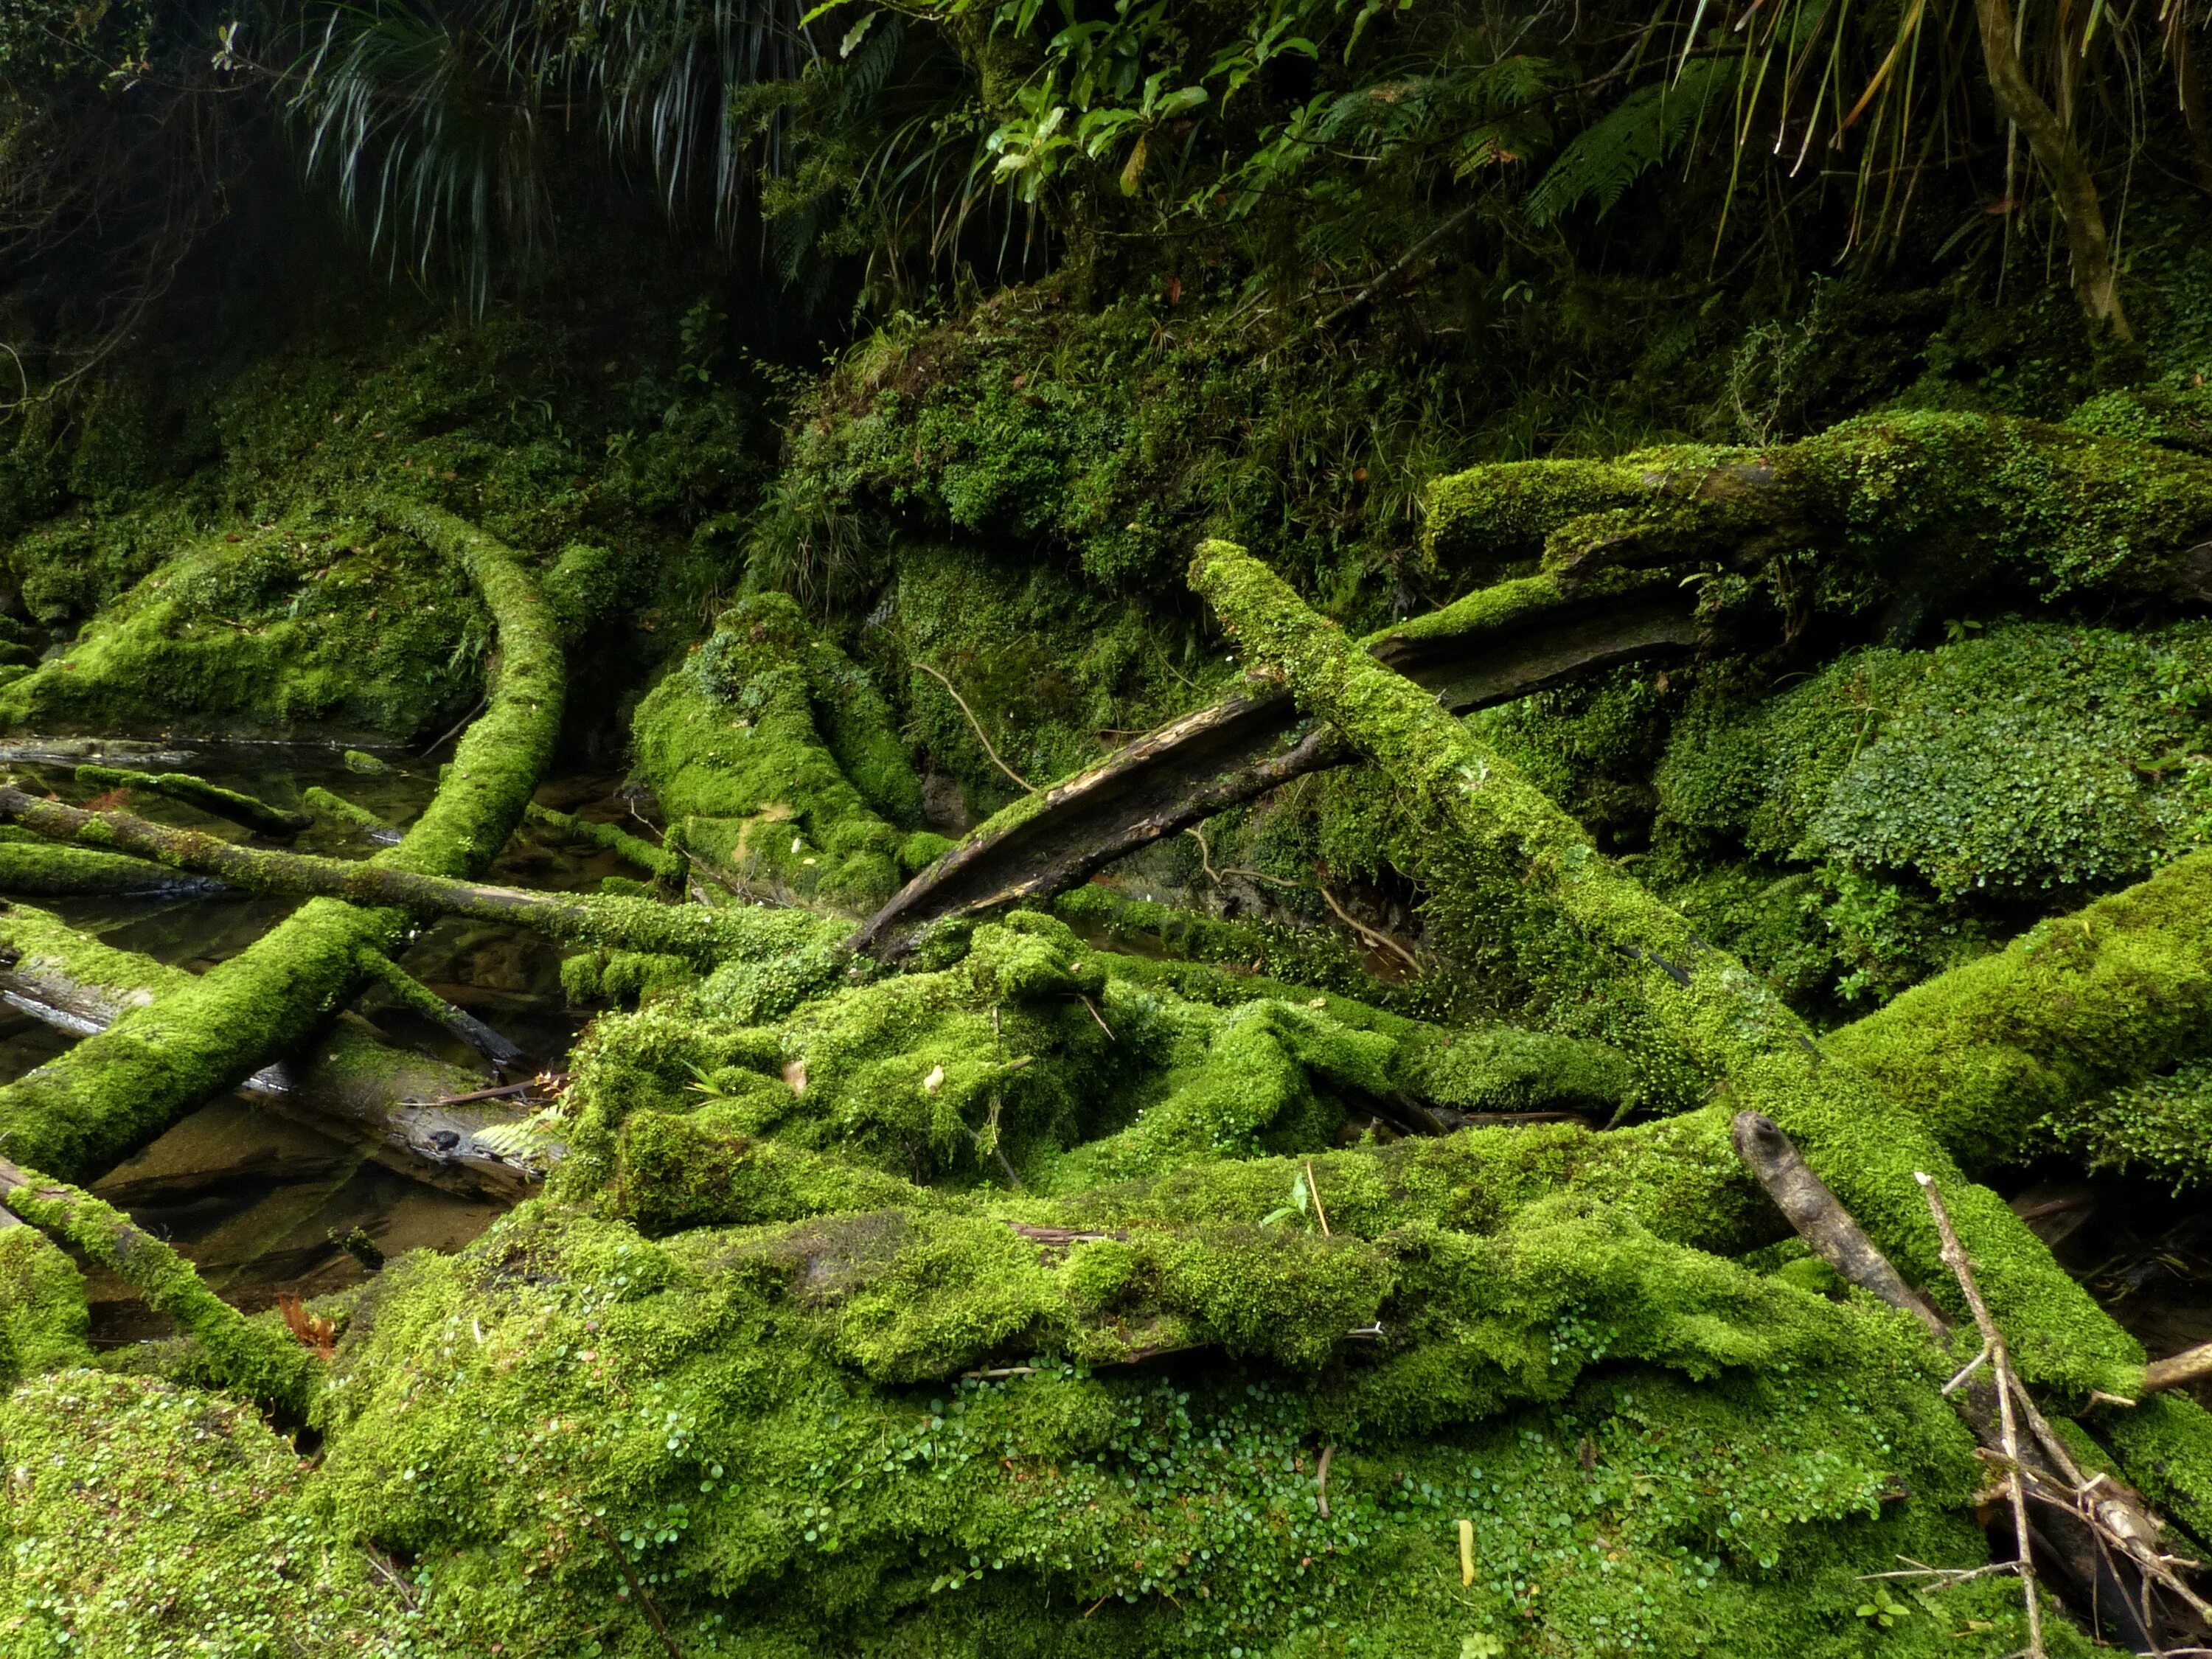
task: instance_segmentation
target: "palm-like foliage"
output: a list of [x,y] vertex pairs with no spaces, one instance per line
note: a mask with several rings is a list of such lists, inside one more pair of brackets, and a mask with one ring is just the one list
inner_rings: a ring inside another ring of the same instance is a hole
[[308,171],[334,184],[347,210],[390,258],[426,276],[441,259],[459,267],[480,303],[497,252],[529,249],[548,222],[548,152],[556,135],[595,128],[623,163],[643,163],[672,214],[702,206],[722,235],[734,232],[755,173],[781,163],[781,126],[755,131],[735,95],[747,85],[794,78],[812,50],[792,0],[318,0],[297,23],[302,47],[284,76],[287,107],[303,133]]

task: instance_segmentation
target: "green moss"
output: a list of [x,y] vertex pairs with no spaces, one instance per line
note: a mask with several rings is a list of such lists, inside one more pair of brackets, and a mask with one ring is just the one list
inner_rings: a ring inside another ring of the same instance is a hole
[[76,781],[98,790],[139,789],[189,805],[211,815],[231,820],[258,833],[287,836],[309,826],[305,813],[277,809],[256,798],[216,785],[191,775],[175,773],[154,774],[105,766],[88,765],[76,768]]
[[920,787],[891,729],[888,712],[860,668],[808,629],[795,605],[780,594],[747,599],[723,617],[714,636],[647,696],[633,725],[639,765],[684,849],[749,879],[859,913],[872,908],[946,845],[940,838],[902,830],[920,814]]
[[629,863],[651,873],[659,885],[681,892],[689,866],[681,854],[632,835],[613,823],[589,820],[532,804],[526,813],[529,820],[572,838],[618,854]]
[[0,838],[0,892],[35,896],[107,894],[186,893],[208,890],[217,884],[205,878],[183,874],[138,858],[82,847],[30,839]]
[[134,1226],[119,1212],[88,1194],[30,1173],[30,1182],[9,1190],[5,1200],[13,1212],[64,1240],[118,1274],[157,1312],[171,1318],[192,1343],[190,1369],[203,1381],[239,1392],[273,1412],[297,1419],[304,1413],[316,1369],[312,1355],[282,1324],[272,1321],[251,1321],[209,1290],[191,1265],[172,1249]]
[[0,719],[42,730],[168,726],[178,721],[280,729],[307,723],[335,724],[405,738],[421,732],[463,701],[490,628],[463,569],[406,540],[379,536],[369,522],[308,516],[246,532],[201,536],[100,611],[66,653],[0,690]]
[[[1571,570],[1585,561],[1723,559],[1789,524],[1767,574],[1795,586],[1787,603],[1861,611],[1903,594],[1940,604],[1978,589],[2052,598],[2112,586],[2172,594],[2195,591],[2188,556],[2212,515],[2212,464],[2201,457],[2069,428],[1979,414],[1928,410],[1857,417],[1796,443],[1759,450],[1679,446],[1637,451],[1610,462],[1538,461],[1479,467],[1439,482],[1431,490],[1428,544],[1438,561],[1493,568],[1540,556],[1553,568]],[[1791,553],[1810,537],[1832,550],[1815,561]]]
[[89,1316],[85,1284],[75,1264],[39,1230],[26,1224],[0,1228],[0,1379],[9,1388],[45,1372],[88,1363],[92,1353],[86,1341]]
[[1995,1194],[1967,1184],[1928,1129],[1850,1066],[1828,1059],[1782,1003],[1729,958],[1699,942],[1683,921],[1598,854],[1583,830],[1414,686],[1377,665],[1302,605],[1267,569],[1236,548],[1216,543],[1200,549],[1193,578],[1251,653],[1281,668],[1304,707],[1330,720],[1417,802],[1431,829],[1427,876],[1434,885],[1513,896],[1553,908],[1593,950],[1613,955],[1613,994],[1642,1012],[1654,1036],[1692,1057],[1729,1096],[1734,1109],[1759,1109],[1777,1121],[1900,1268],[1933,1286],[1943,1283],[1933,1229],[1912,1175],[1921,1170],[1942,1178],[1990,1298],[2021,1351],[2023,1369],[2063,1388],[2086,1391],[2100,1374],[2120,1381],[2140,1362],[2135,1345],[2094,1305]]
[[[2201,1052],[2212,973],[2202,921],[2212,902],[2212,855],[2197,853],[2161,869],[2148,880],[2070,915],[2039,923],[1999,954],[1977,960],[1905,994],[1885,1009],[1834,1034],[1829,1049],[1879,1082],[1887,1096],[1909,1106],[1969,1168],[1989,1168],[2019,1158],[2035,1143],[2030,1130],[2045,1115],[2112,1137],[2111,1150],[2142,1158],[2157,1118],[2135,1110],[2107,1132],[2088,1129],[2089,1103],[2167,1070]],[[2191,1158],[2185,1139],[2153,1160]]]
[[[303,1045],[358,986],[362,948],[392,949],[407,923],[403,915],[313,899],[236,957],[168,990],[150,1006],[127,1009],[111,1027],[0,1091],[0,1119],[11,1155],[67,1176],[104,1166],[155,1134],[188,1109],[242,1079],[270,1056]],[[462,521],[422,505],[395,501],[380,507],[397,529],[418,536],[465,573],[501,626],[501,647],[484,714],[464,734],[437,793],[398,845],[376,855],[379,861],[431,874],[471,875],[491,860],[520,821],[558,732],[564,675],[556,635],[530,579],[503,546]]]

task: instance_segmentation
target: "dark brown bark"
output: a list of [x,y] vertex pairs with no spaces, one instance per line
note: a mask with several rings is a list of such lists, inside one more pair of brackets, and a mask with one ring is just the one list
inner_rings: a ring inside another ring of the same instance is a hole
[[[1301,720],[1289,694],[1255,678],[1244,691],[1136,739],[1097,765],[994,820],[910,882],[854,935],[852,948],[883,957],[901,954],[928,923],[1038,901],[1079,884],[1111,862],[1304,775],[1357,758],[1332,727],[1319,726],[1289,742]],[[1568,599],[1509,626],[1462,633],[1391,632],[1371,642],[1373,653],[1460,712],[1504,702],[1632,659],[1681,652],[1702,641],[1693,596],[1675,589]]]

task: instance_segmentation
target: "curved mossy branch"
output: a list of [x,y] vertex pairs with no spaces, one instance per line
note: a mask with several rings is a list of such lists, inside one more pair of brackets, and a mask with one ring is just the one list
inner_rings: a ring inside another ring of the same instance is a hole
[[257,833],[275,837],[288,837],[310,828],[313,821],[309,813],[278,809],[252,796],[210,783],[196,775],[181,773],[149,773],[90,763],[76,768],[76,781],[97,789],[128,788],[158,794],[237,823]]
[[0,1158],[0,1196],[14,1213],[111,1268],[156,1310],[172,1318],[195,1343],[198,1365],[209,1382],[246,1395],[271,1413],[295,1419],[303,1419],[319,1368],[312,1353],[285,1330],[254,1322],[210,1291],[191,1265],[169,1247],[141,1231],[113,1207],[82,1191]]
[[1632,1000],[1651,1039],[1692,1057],[1738,1109],[1759,1111],[1778,1122],[1890,1256],[1925,1286],[1943,1285],[1941,1244],[1913,1174],[1924,1170],[1944,1182],[1998,1315],[2018,1335],[2023,1373],[2070,1391],[2122,1393],[2141,1376],[2141,1348],[2095,1304],[1996,1194],[1969,1185],[1930,1131],[1854,1068],[1827,1058],[1795,1014],[1733,958],[1700,941],[1685,921],[1600,854],[1581,827],[1417,686],[1373,661],[1243,550],[1216,541],[1200,549],[1192,579],[1253,659],[1279,668],[1303,708],[1333,722],[1409,796],[1413,813],[1430,825],[1430,867],[1415,872],[1441,888],[1463,879],[1470,856],[1516,873],[1522,892],[1571,924],[1591,947],[1632,965],[1617,976],[1617,994]]
[[[853,948],[879,956],[899,955],[929,923],[1048,899],[1082,883],[1109,863],[1301,776],[1352,760],[1352,750],[1326,725],[1291,740],[1301,721],[1296,705],[1276,682],[1251,675],[1235,695],[1135,739],[1094,767],[1003,810],[906,885],[853,937]],[[1370,637],[1366,648],[1456,713],[1507,702],[1632,659],[1681,653],[1705,639],[1694,599],[1673,581],[1640,574],[1574,585],[1547,574],[1487,587],[1434,613]]]
[[[529,1194],[537,1182],[532,1170],[478,1144],[477,1136],[523,1115],[506,1103],[441,1104],[483,1090],[479,1074],[382,1042],[365,1020],[343,1013],[305,1054],[261,1067],[238,1087],[269,1109],[312,1128],[364,1145],[387,1168],[446,1190],[511,1201]],[[0,999],[40,1020],[83,1037],[104,1030],[123,1014],[191,986],[195,975],[78,933],[46,912],[15,904],[0,915]]]
[[2212,1048],[2212,853],[2197,853],[2177,860],[2136,885],[2031,928],[2001,952],[1970,962],[1906,991],[1884,1008],[1829,1036],[1826,1048],[1877,1081],[1890,1097],[1911,1108],[1965,1167],[1982,1170],[2019,1160],[2033,1147],[2038,1121]]
[[[269,1058],[303,1046],[359,988],[361,948],[392,949],[407,924],[405,912],[319,900],[306,905],[237,957],[147,1006],[125,1012],[111,1028],[0,1091],[0,1146],[11,1154],[67,1176],[101,1169],[151,1139],[199,1102],[249,1076]],[[462,566],[484,599],[499,631],[485,711],[462,738],[434,798],[400,842],[372,861],[393,872],[458,878],[489,863],[516,827],[556,738],[565,685],[558,631],[532,579],[509,549],[453,515],[418,503],[380,499],[373,509],[388,526],[413,535]]]
[[1815,610],[1866,611],[1903,600],[1940,605],[1977,593],[2049,599],[2091,590],[2202,599],[2212,588],[2212,459],[2070,428],[1996,416],[1922,411],[1855,419],[1797,442],[1760,449],[1672,445],[1615,459],[1487,464],[1440,480],[1430,492],[1427,538],[1432,556],[1448,566],[1491,568],[1535,559],[1560,574],[1602,566],[1708,561],[1774,574],[1777,599],[1796,617]]
[[222,884],[212,878],[169,870],[137,858],[96,848],[57,844],[16,832],[0,842],[0,894],[40,897],[91,896],[192,896],[219,890]]
[[690,863],[679,849],[655,845],[611,823],[592,821],[532,803],[526,811],[527,820],[569,837],[612,853],[653,876],[657,886],[670,898],[682,896]]

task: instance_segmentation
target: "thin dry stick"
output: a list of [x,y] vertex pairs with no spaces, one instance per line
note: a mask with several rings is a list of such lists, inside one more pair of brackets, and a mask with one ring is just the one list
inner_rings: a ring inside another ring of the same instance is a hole
[[1312,1164],[1310,1158],[1304,1163],[1308,1192],[1312,1200],[1323,1237],[1331,1237],[1330,1226],[1320,1196]]
[[635,1600],[649,1621],[672,1659],[684,1659],[684,1656],[667,1628],[659,1607],[636,1577],[630,1563],[601,1520],[586,1511],[586,1517],[605,1541]]
[[1320,1457],[1316,1477],[1318,1514],[1327,1519],[1330,1513],[1327,1492],[1327,1484],[1330,1464],[1337,1448],[1333,1444],[1324,1449]]
[[1917,1170],[1914,1176],[1927,1198],[1942,1239],[1942,1260],[1951,1268],[1972,1312],[1983,1341],[1983,1352],[1996,1376],[2008,1498],[2014,1514],[2018,1572],[2022,1583],[2029,1640],[2021,1659],[2047,1659],[2042,1638],[2035,1573],[2030,1553],[2030,1529],[2014,1409],[2015,1387],[2004,1341],[1987,1309],[1973,1278],[1970,1264],[1932,1177]]
[[1323,884],[1317,889],[1333,913],[1370,945],[1394,953],[1417,973],[1421,965],[1413,953],[1395,939],[1362,923],[1348,913]]
[[1292,880],[1243,867],[1232,867],[1225,871],[1217,871],[1212,863],[1209,846],[1200,829],[1193,825],[1183,831],[1196,841],[1200,850],[1202,869],[1217,886],[1225,885],[1225,878],[1231,876],[1239,876],[1289,889],[1297,889],[1301,884]]
[[967,719],[975,735],[993,763],[1025,793],[1035,793],[1035,787],[1012,769],[998,753],[972,709],[946,676],[927,663],[916,659],[914,665],[937,679],[945,688]]

